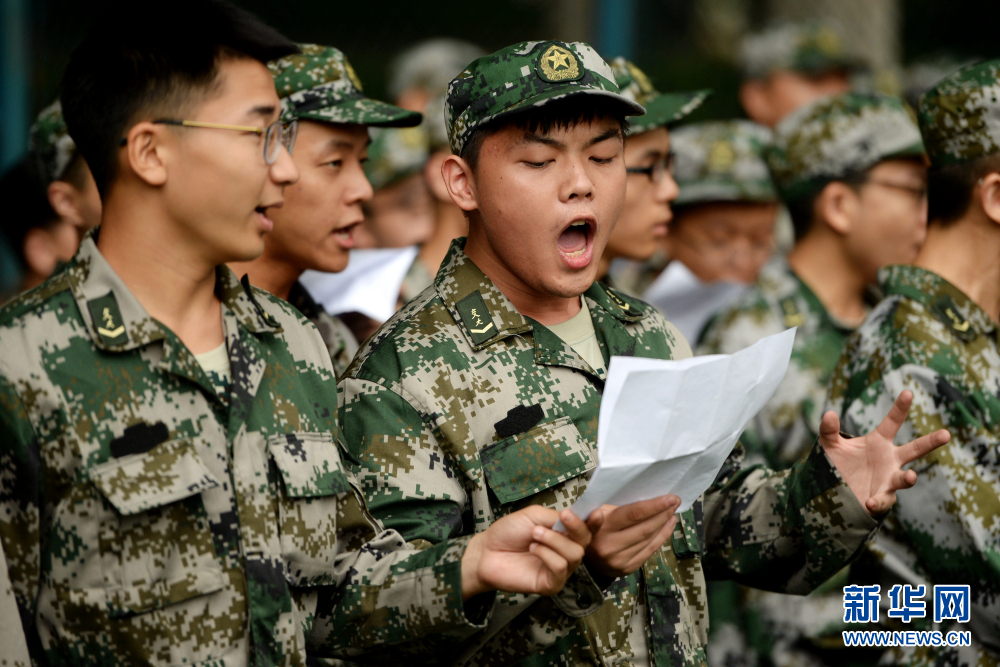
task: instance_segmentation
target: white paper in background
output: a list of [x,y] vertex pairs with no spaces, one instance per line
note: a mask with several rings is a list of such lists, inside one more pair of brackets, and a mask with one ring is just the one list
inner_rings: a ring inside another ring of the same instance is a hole
[[692,273],[682,262],[675,260],[670,262],[666,268],[644,292],[642,299],[653,305],[673,323],[694,347],[699,335],[712,316],[734,303],[749,290],[749,286],[729,281],[704,282]]
[[329,313],[335,315],[348,312],[359,312],[379,322],[385,322],[396,312],[403,280],[414,261],[418,251],[416,246],[401,248],[387,248],[351,250],[349,264],[345,271],[338,273],[306,271],[299,280],[313,298]]
[[770,399],[787,370],[796,328],[765,338],[748,348],[731,355],[713,355],[674,361],[628,357],[612,357],[602,399],[598,429],[598,465],[585,492],[570,509],[583,519],[603,504],[622,505],[671,493],[681,497],[680,512],[689,509],[715,479],[747,423]]

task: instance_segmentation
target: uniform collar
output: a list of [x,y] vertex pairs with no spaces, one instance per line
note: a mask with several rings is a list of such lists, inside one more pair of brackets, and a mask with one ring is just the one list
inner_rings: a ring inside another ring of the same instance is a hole
[[[520,314],[512,303],[472,261],[464,252],[466,237],[455,239],[433,283],[446,308],[460,327],[474,350],[482,349],[507,337],[533,330],[532,321]],[[642,302],[629,298],[595,281],[583,296],[622,322],[636,322],[647,315],[650,307]]]
[[907,265],[895,265],[881,269],[878,275],[880,284],[886,296],[901,295],[921,303],[938,319],[946,325],[958,338],[969,341],[980,335],[986,335],[998,340],[998,324],[967,295],[944,278],[928,270],[919,267]]
[[[133,350],[166,337],[165,328],[149,314],[101,254],[96,245],[99,228],[95,229],[84,238],[77,253],[65,270],[67,280],[88,333],[96,347],[109,352],[123,352]],[[252,333],[281,332],[278,322],[262,308],[246,280],[241,283],[225,265],[216,268],[216,293],[223,305],[223,315],[230,314],[245,328]]]
[[773,259],[765,268],[761,275],[774,282],[777,287],[775,292],[778,299],[778,306],[781,311],[784,323],[789,329],[793,326],[803,326],[807,321],[806,314],[801,311],[803,306],[816,315],[820,322],[824,322],[834,329],[840,330],[846,334],[854,331],[856,327],[849,326],[833,316],[814,292],[792,269],[782,255]]

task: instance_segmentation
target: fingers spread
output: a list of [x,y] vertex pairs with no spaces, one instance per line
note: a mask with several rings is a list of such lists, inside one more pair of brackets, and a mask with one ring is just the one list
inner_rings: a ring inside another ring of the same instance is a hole
[[892,408],[876,429],[877,433],[888,440],[892,441],[895,437],[905,420],[912,403],[913,395],[909,390],[904,390],[897,398]]
[[897,457],[902,465],[909,463],[923,456],[945,444],[950,441],[950,434],[946,429],[941,429],[930,434],[921,437],[902,446],[897,449]]

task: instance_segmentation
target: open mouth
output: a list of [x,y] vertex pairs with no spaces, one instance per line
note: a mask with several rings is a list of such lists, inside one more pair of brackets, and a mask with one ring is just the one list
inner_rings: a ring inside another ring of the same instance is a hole
[[354,233],[361,223],[361,221],[359,221],[334,230],[333,235],[338,244],[345,249],[349,249],[354,247],[355,243],[353,236]]
[[572,268],[582,268],[588,266],[593,256],[594,221],[584,219],[573,221],[560,235],[558,239],[558,247],[563,260]]
[[267,209],[280,206],[280,204],[267,206],[259,206],[255,208],[255,210],[264,232],[269,232],[273,230],[274,224],[267,214]]

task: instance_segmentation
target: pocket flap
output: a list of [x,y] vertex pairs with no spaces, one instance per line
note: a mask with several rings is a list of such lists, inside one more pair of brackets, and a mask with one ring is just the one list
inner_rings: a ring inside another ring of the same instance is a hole
[[538,425],[523,433],[505,439],[481,450],[480,457],[484,473],[490,486],[501,503],[515,502],[595,468],[596,463],[590,453],[590,447],[568,416]]
[[121,515],[131,515],[174,502],[200,493],[205,490],[219,485],[218,481],[202,462],[190,440],[179,439],[162,443],[143,453],[129,455],[113,459],[96,466],[89,471],[89,478]]
[[268,439],[268,447],[284,481],[286,493],[289,498],[323,497],[347,492],[351,489],[348,479],[342,468],[339,451],[331,433],[300,432],[273,436]]

